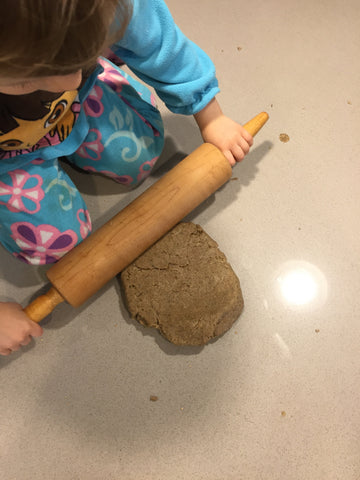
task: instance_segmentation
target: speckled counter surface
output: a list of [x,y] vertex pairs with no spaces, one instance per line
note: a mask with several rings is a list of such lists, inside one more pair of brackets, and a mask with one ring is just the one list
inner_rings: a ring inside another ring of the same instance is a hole
[[[44,324],[45,335],[18,354],[0,360],[0,480],[359,480],[360,476],[360,272],[360,146],[359,139],[360,117],[360,10],[356,0],[319,2],[253,1],[168,0],[169,5],[180,27],[209,53],[216,64],[222,92],[218,97],[226,114],[243,123],[264,109],[271,115],[267,126],[258,134],[251,154],[233,170],[233,179],[188,217],[215,239],[241,280],[246,309],[231,330],[217,341],[203,348],[179,348],[130,320],[121,299],[116,279],[78,310],[62,304]],[[202,141],[191,118],[173,116],[163,110],[168,135],[161,167],[137,190],[126,193],[110,180],[76,172],[70,173],[86,198],[95,226],[99,226],[138,195],[183,156],[196,148]],[[25,266],[0,249],[1,299],[26,302],[45,285],[45,269]],[[280,141],[280,134],[288,134],[289,142]]]

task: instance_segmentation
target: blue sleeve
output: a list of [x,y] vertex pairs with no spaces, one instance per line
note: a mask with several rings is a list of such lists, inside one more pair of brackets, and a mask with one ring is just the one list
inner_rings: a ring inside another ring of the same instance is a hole
[[188,115],[196,113],[204,108],[219,91],[214,65],[205,52],[187,38],[176,25],[166,5],[163,0],[132,0],[133,7],[131,20],[122,39],[112,46],[113,52],[124,61],[133,72],[146,83],[154,88],[169,110],[173,112]]

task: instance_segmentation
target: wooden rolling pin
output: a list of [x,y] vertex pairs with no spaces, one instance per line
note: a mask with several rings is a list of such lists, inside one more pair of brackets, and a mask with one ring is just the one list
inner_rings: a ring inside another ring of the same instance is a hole
[[[75,307],[80,306],[109,281],[124,269],[227,181],[232,176],[232,169],[227,159],[215,146],[204,143],[110,220],[62,258],[48,270],[47,276],[53,286],[46,294],[38,297],[23,310],[35,322],[41,321],[60,303],[65,301]],[[268,120],[268,114],[263,112],[243,126],[253,137]]]

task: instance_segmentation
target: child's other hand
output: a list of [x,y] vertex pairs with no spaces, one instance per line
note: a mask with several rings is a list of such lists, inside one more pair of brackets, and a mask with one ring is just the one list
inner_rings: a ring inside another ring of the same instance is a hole
[[28,318],[19,304],[7,302],[8,303],[0,302],[0,355],[9,355],[13,352],[19,350],[23,346],[28,345],[31,341],[33,337],[38,337],[42,335],[43,330],[39,325]]
[[194,116],[198,124],[204,141],[212,144],[219,148],[228,160],[231,166],[234,166],[236,162],[240,162],[248,152],[253,143],[252,136],[239,124],[223,114],[219,105],[214,98],[205,108]]

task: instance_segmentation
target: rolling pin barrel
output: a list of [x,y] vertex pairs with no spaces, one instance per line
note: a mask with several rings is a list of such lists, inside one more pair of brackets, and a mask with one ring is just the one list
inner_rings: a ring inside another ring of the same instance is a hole
[[[51,312],[55,306],[64,300],[76,307],[82,304],[165,234],[227,181],[232,176],[232,169],[224,155],[215,146],[205,143],[198,148],[104,225],[62,258],[48,270],[47,275],[53,286],[48,293],[36,299],[24,310],[31,319],[38,322]],[[268,119],[268,115],[263,112],[243,126],[253,137]]]
[[219,150],[210,144],[203,144],[109,221],[50,268],[47,274],[50,281],[69,304],[76,307],[83,303],[179,222],[198,205],[207,198],[229,179],[233,173],[231,167]]

